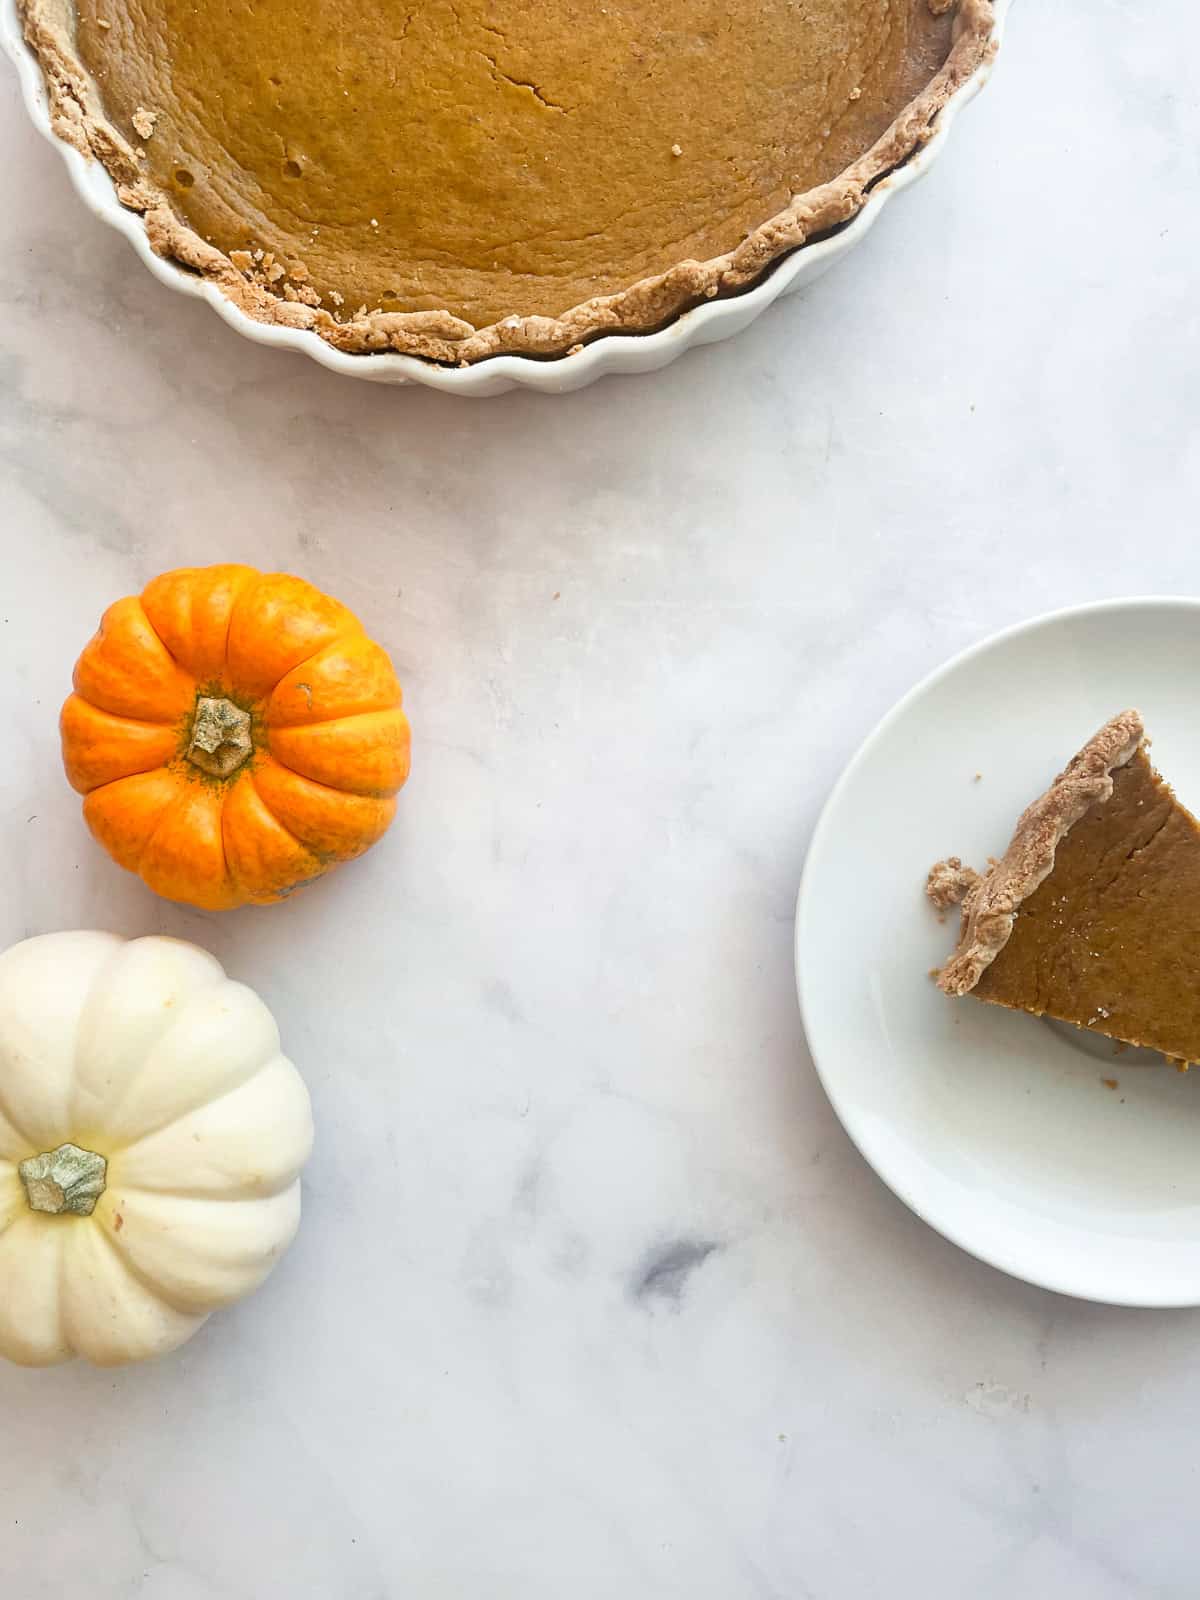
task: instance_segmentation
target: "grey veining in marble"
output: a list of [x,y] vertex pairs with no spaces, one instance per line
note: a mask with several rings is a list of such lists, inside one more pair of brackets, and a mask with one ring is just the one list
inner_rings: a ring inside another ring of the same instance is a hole
[[[205,944],[270,1001],[313,1092],[319,1132],[299,1241],[269,1285],[162,1364],[121,1372],[0,1370],[0,1592],[17,1600],[952,1600],[1194,1600],[1200,1584],[1195,1514],[1200,1313],[1140,1314],[1067,1302],[999,1276],[932,1234],[873,1178],[837,1126],[810,1067],[794,998],[790,920],[807,837],[830,783],[862,736],[904,688],[960,647],[1043,608],[1119,593],[1200,591],[1197,12],[1183,0],[1147,8],[1047,0],[1015,8],[1000,69],[931,176],[892,206],[859,253],[733,343],[698,352],[659,376],[610,382],[561,401],[521,395],[474,405],[352,383],[241,341],[208,311],[153,284],[125,245],[82,212],[53,153],[27,127],[11,73],[0,74],[0,805],[0,944],[70,924],[177,933]],[[416,761],[396,829],[372,856],[283,907],[216,918],[158,903],[91,846],[58,766],[55,720],[75,653],[106,603],[172,565],[230,558],[298,570],[346,599],[392,651],[409,693]],[[69,1421],[76,1445],[65,1459],[38,1448]]]

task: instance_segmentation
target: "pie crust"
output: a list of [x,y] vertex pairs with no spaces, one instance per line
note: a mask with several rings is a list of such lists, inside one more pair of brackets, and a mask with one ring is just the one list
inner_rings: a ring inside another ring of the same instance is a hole
[[[26,36],[44,71],[54,133],[84,155],[99,160],[112,177],[121,204],[142,215],[152,250],[213,282],[245,314],[262,323],[312,331],[336,349],[351,353],[394,351],[460,367],[503,353],[544,357],[562,355],[607,332],[647,332],[668,323],[694,304],[750,288],[780,257],[854,218],[874,185],[929,140],[943,105],[994,51],[992,0],[957,0],[952,46],[942,66],[873,146],[830,181],[793,196],[786,208],[754,227],[735,248],[706,260],[685,260],[615,292],[587,299],[557,315],[511,315],[478,327],[447,310],[329,309],[314,291],[303,268],[217,248],[181,220],[166,191],[147,179],[144,154],[106,116],[97,84],[86,69],[74,42],[70,0],[17,0]],[[155,108],[139,108],[131,120],[138,140],[154,137]],[[928,0],[931,12],[942,13],[954,6],[954,0]]]
[[929,873],[926,893],[940,911],[962,900],[962,921],[958,946],[937,977],[938,986],[948,995],[960,996],[972,990],[1010,938],[1020,907],[1052,872],[1059,843],[1094,804],[1107,801],[1113,794],[1113,772],[1130,762],[1145,738],[1141,715],[1128,709],[1110,720],[1089,740],[1047,790],[1022,813],[1004,856],[980,877],[954,856],[936,864]]

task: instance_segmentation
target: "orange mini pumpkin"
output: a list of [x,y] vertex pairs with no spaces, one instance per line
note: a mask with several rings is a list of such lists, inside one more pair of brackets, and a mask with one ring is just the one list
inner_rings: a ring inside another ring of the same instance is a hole
[[387,654],[345,607],[298,578],[234,564],[174,571],[110,607],[74,669],[74,689],[61,714],[63,758],[69,781],[84,797],[84,816],[93,834],[119,864],[138,873],[155,893],[209,910],[277,901],[374,844],[389,827],[410,763],[410,734],[398,682]]

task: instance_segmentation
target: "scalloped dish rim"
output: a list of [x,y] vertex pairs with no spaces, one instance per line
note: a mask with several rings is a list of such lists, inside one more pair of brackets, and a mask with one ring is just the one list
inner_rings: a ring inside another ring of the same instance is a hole
[[545,393],[571,392],[611,373],[639,373],[663,368],[692,346],[720,341],[739,332],[777,300],[814,280],[866,235],[890,198],[926,173],[947,144],[957,113],[974,98],[990,76],[1011,0],[995,0],[990,54],[944,104],[928,142],[879,181],[855,216],[838,229],[781,257],[748,290],[695,305],[653,333],[604,333],[573,353],[546,357],[500,354],[464,367],[442,366],[416,356],[391,352],[349,353],[337,350],[312,331],[263,324],[246,315],[216,284],[153,252],[140,215],[121,206],[112,180],[99,162],[86,158],[53,134],[41,65],[23,37],[15,0],[0,0],[0,43],[17,68],[26,108],[36,129],[59,151],[76,192],[91,212],[126,238],[148,269],[165,286],[207,302],[233,330],[255,343],[304,355],[331,371],[372,382],[420,385],[446,393],[482,397],[521,387]]

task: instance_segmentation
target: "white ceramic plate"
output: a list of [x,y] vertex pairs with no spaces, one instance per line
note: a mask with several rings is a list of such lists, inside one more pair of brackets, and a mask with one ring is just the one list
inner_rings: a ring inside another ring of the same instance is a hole
[[821,1080],[846,1130],[881,1178],[924,1220],[977,1257],[1032,1283],[1088,1299],[1138,1306],[1200,1305],[1200,1072],[1183,1074],[1070,1029],[975,1002],[944,998],[927,975],[953,947],[958,920],[940,925],[922,895],[927,867],[949,853],[979,867],[1006,847],[1017,816],[1106,718],[1131,704],[1143,712],[1157,765],[1185,803],[1200,811],[1200,746],[1194,690],[1200,679],[1200,600],[1164,599],[1109,601],[1047,616],[996,636],[953,660],[907,695],[868,738],[835,787],[816,828],[803,875],[796,926],[797,977],[806,1030]]
[[[748,293],[704,303],[652,335],[605,335],[574,354],[548,360],[502,355],[463,369],[443,368],[413,357],[392,353],[356,355],[335,350],[312,332],[263,325],[246,316],[212,284],[152,252],[140,217],[121,206],[105,169],[55,138],[51,130],[41,66],[23,40],[15,0],[0,0],[0,43],[17,67],[27,108],[36,127],[60,150],[75,188],[88,207],[130,242],[143,262],[160,281],[181,292],[205,299],[227,324],[256,343],[302,353],[341,374],[389,384],[415,383],[459,395],[486,397],[520,387],[551,393],[574,391],[609,373],[642,373],[665,367],[691,346],[716,342],[737,334],[777,299],[814,281],[871,229],[889,199],[924,174],[944,148],[958,111],[973,98],[989,77],[992,63],[987,61],[952,97],[940,113],[932,139],[918,153],[875,186],[857,217],[842,231],[788,255]],[[996,0],[994,40],[998,43],[1010,0]]]

